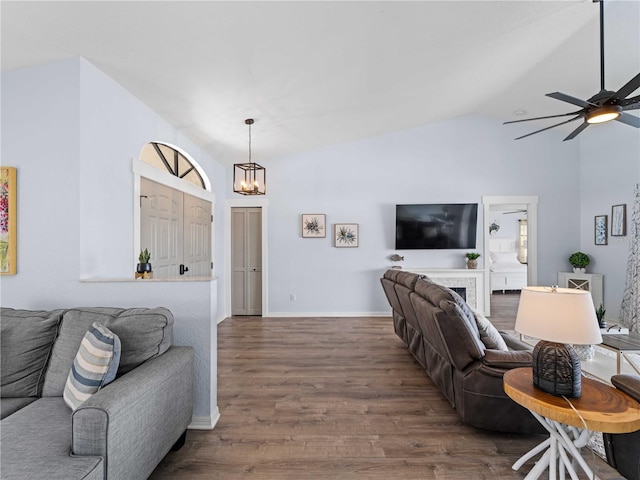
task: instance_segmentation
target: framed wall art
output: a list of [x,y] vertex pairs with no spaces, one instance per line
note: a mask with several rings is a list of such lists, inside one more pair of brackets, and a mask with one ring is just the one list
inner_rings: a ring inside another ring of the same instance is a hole
[[607,234],[608,230],[607,223],[607,215],[601,215],[595,216],[594,227],[594,241],[595,245],[607,245]]
[[16,257],[17,241],[17,234],[16,230],[17,222],[16,214],[17,214],[16,202],[17,194],[17,172],[15,167],[0,167],[0,274],[7,275],[13,275],[17,273]]
[[618,205],[612,205],[611,224],[611,236],[626,236],[626,204],[622,204]]
[[334,224],[334,243],[335,247],[359,247],[359,239],[358,224],[351,223],[347,224],[341,223],[343,224]]
[[326,214],[302,214],[302,218],[301,225],[303,238],[326,238]]

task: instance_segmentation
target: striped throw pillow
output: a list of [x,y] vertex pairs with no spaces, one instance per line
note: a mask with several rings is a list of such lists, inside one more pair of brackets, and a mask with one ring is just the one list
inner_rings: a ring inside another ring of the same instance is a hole
[[99,323],[94,322],[85,335],[75,358],[68,376],[63,395],[66,404],[74,411],[86,400],[115,378],[120,360],[120,341],[117,335]]

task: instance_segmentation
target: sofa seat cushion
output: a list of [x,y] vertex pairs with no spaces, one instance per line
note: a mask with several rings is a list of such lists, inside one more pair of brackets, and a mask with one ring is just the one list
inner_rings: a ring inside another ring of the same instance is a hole
[[43,311],[17,310],[9,308],[2,308],[0,312],[0,349],[2,353],[0,363],[0,390],[2,397],[39,397],[42,390],[47,362],[57,334],[60,321],[62,317],[62,311]]
[[23,408],[27,405],[37,400],[37,397],[9,397],[7,398],[2,398],[0,401],[1,408],[0,419],[3,419],[8,416]]
[[77,409],[82,403],[101,388],[115,379],[120,357],[120,342],[118,337],[101,324],[94,322],[85,335],[74,360],[66,382],[63,397],[67,405],[73,410]]
[[43,396],[62,396],[71,366],[85,334],[94,322],[102,324],[119,337],[121,344],[121,356],[117,376],[125,374],[149,359],[163,354],[173,343],[173,316],[170,311],[164,308],[140,308],[124,309],[100,307],[102,308],[76,308],[65,311],[60,329],[59,337],[55,342],[43,389]]
[[2,480],[30,479],[34,480],[103,479],[104,473],[102,457],[92,456],[73,456],[71,452],[72,429],[71,412],[61,397],[57,398],[41,398],[1,421],[0,460],[2,467]]

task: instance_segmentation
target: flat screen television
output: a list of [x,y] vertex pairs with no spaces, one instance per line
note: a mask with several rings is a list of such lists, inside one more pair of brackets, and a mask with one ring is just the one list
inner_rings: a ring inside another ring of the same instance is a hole
[[476,249],[477,209],[479,204],[414,204],[396,205],[396,250],[408,249]]

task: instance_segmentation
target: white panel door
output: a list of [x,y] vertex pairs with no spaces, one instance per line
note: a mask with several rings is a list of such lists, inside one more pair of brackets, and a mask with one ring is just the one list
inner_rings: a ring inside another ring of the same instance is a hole
[[247,309],[247,315],[262,315],[262,246],[261,242],[262,234],[261,223],[262,215],[261,208],[247,208],[247,238],[248,278]]
[[262,310],[262,250],[261,239],[262,235],[261,222],[261,208],[232,208],[231,214],[232,244],[231,260],[232,268],[232,315],[262,315]]
[[184,193],[184,254],[183,263],[189,268],[185,275],[199,277],[206,277],[210,276],[212,267],[211,258],[211,213],[212,206],[210,202],[197,198]]
[[196,277],[210,277],[212,265],[211,250],[211,218],[212,203],[141,177],[140,218],[140,249],[148,248],[152,256],[150,262],[152,266],[155,278],[178,278],[182,275]]
[[152,266],[155,278],[174,278],[178,276],[179,266],[182,262],[183,252],[183,193],[141,177],[140,217],[141,221],[140,244],[142,250],[148,248],[152,256],[150,262]]

